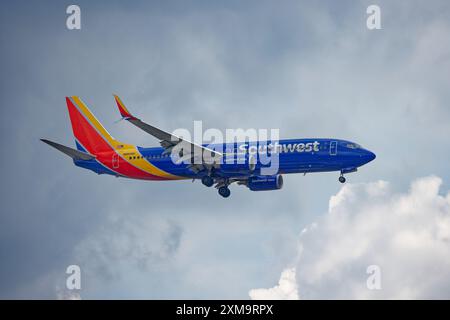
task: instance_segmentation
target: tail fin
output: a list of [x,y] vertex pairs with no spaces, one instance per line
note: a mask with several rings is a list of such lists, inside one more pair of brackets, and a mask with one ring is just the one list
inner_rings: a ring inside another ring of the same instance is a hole
[[76,96],[66,97],[66,101],[69,113],[73,131],[77,144],[77,148],[94,155],[99,152],[109,151],[116,148],[120,143],[112,137],[92,113],[80,98]]

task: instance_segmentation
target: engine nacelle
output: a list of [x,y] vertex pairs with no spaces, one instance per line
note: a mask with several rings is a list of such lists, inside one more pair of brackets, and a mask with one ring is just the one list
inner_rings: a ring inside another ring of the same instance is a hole
[[228,174],[232,174],[234,173],[238,174],[247,173],[251,173],[255,170],[257,161],[255,156],[247,154],[243,154],[239,155],[234,155],[233,158],[228,158],[225,156],[222,163],[219,166],[221,171]]
[[247,186],[250,190],[255,191],[263,191],[278,190],[282,188],[283,184],[283,179],[282,175],[274,175],[270,176],[255,176],[249,177]]

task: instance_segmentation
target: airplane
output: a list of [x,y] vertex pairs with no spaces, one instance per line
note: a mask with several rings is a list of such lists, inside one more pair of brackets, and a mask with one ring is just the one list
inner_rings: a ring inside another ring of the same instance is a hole
[[[245,186],[252,191],[263,191],[278,190],[283,187],[283,174],[327,172],[340,171],[339,182],[346,183],[345,174],[357,171],[357,169],[375,159],[375,154],[356,143],[347,140],[316,138],[281,140],[277,141],[237,142],[233,144],[230,151],[229,145],[222,144],[220,149],[228,152],[219,152],[217,148],[193,143],[144,122],[130,113],[118,96],[114,95],[121,117],[154,137],[160,141],[160,147],[145,148],[121,142],[112,137],[92,113],[83,101],[77,96],[65,97],[75,139],[76,149],[45,139],[40,140],[72,158],[75,165],[96,173],[141,180],[179,180],[186,179],[199,180],[207,187],[215,186],[222,197],[226,198],[230,196],[229,184],[234,183]],[[253,147],[259,152],[278,153],[278,169],[275,174],[267,175],[261,174],[266,166],[248,151]],[[243,161],[235,163],[220,161],[211,162],[211,158],[220,159],[230,152],[245,157]],[[187,145],[192,152],[180,152],[179,156],[190,161],[174,161],[171,155],[180,144]],[[211,156],[198,159],[195,150]]]

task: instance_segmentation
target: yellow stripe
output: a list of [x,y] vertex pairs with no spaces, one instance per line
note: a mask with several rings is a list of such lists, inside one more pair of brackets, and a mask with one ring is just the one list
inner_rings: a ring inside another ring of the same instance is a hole
[[124,145],[124,149],[115,150],[120,154],[121,154],[124,159],[129,162],[133,165],[146,172],[156,176],[163,177],[169,179],[184,179],[184,177],[177,176],[169,173],[160,169],[143,158],[135,159],[131,161],[127,160],[130,155],[124,155],[124,153],[133,153],[137,156],[141,156],[141,155],[135,146],[129,145]]
[[131,115],[131,114],[127,108],[125,106],[119,96],[115,95],[114,96],[117,100],[120,105],[124,110],[124,111],[130,115]]
[[80,98],[76,96],[71,97],[73,100],[77,105],[82,113],[88,118],[91,123],[104,138],[108,141],[110,145],[116,148],[119,143],[113,138],[96,118]]

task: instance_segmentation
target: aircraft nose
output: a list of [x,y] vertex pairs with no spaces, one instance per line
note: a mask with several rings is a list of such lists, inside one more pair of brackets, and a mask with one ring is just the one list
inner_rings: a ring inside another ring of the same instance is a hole
[[376,157],[376,155],[372,152],[368,150],[366,152],[365,158],[367,159],[367,163],[375,159]]

